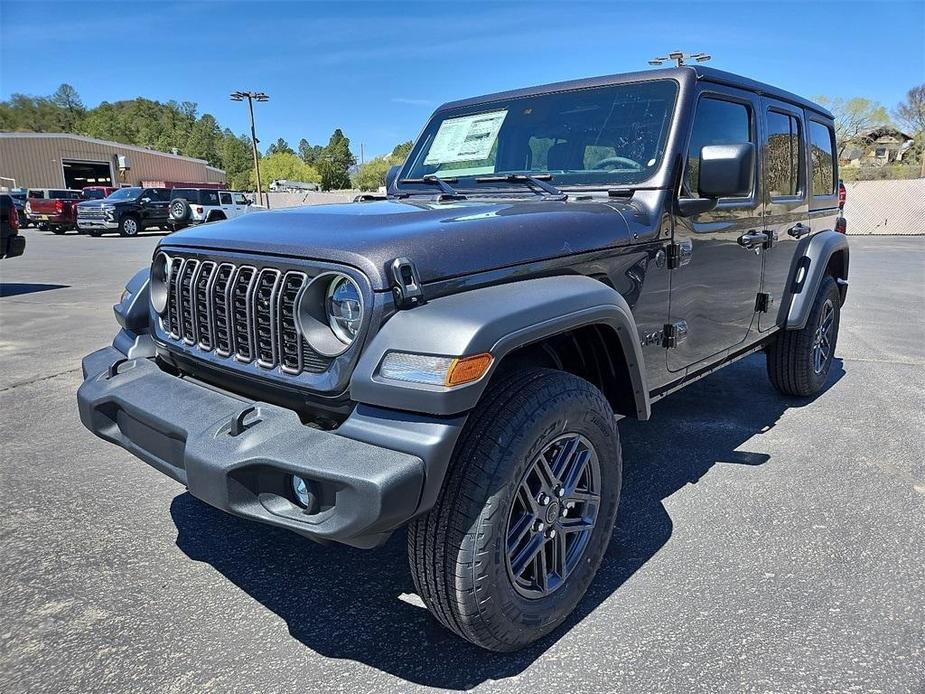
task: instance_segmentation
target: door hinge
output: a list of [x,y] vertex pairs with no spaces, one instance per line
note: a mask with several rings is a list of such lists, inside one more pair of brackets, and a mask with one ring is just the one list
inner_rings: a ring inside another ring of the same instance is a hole
[[676,269],[688,264],[691,260],[692,254],[692,241],[688,240],[681,240],[683,241],[670,243],[666,248],[666,264],[668,269]]
[[663,346],[667,349],[675,348],[687,338],[688,334],[688,324],[684,320],[664,325],[663,330]]
[[392,279],[392,289],[396,307],[402,309],[421,305],[426,303],[419,275],[413,261],[404,257],[393,259],[390,268]]
[[773,305],[774,301],[773,297],[768,293],[758,293],[756,298],[755,311],[761,313],[768,313]]
[[771,249],[775,244],[778,239],[778,234],[776,230],[765,230],[766,238],[761,247],[766,250]]

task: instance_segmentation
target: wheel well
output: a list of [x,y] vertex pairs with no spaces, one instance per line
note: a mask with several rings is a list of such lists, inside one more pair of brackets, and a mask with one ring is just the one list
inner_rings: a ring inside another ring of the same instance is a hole
[[227,219],[226,215],[222,212],[218,211],[213,211],[209,213],[206,221],[209,222],[217,220]]
[[[848,268],[848,257],[846,251],[842,250],[833,253],[828,262],[824,273],[837,279],[847,280]],[[846,285],[840,283],[838,288],[841,295],[841,301],[844,305],[846,294]]]
[[615,331],[611,327],[601,324],[594,324],[561,333],[517,349],[504,357],[496,372],[495,377],[528,367],[543,367],[565,371],[591,382],[605,395],[615,413],[631,417],[637,417],[637,409],[633,394],[633,388],[623,348]]

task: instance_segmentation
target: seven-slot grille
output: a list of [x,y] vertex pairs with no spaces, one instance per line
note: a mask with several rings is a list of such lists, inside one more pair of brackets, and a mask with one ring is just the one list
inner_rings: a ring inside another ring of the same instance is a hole
[[307,343],[296,325],[296,300],[309,278],[305,273],[189,258],[175,257],[170,260],[167,309],[163,321],[164,328],[171,338],[221,357],[232,358],[245,363],[256,362],[260,367],[271,369],[279,367],[286,374],[321,373],[327,370],[333,360],[317,353]]

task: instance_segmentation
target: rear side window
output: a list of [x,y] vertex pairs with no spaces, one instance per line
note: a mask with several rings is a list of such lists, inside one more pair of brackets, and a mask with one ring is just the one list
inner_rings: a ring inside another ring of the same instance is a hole
[[776,111],[767,111],[768,136],[767,159],[768,171],[767,175],[769,195],[773,198],[798,196],[800,192],[800,162],[802,147],[799,119],[790,114]]
[[54,190],[50,192],[49,197],[55,199],[69,200],[70,199],[80,199],[81,193],[76,191],[64,190]]
[[201,204],[206,205],[218,205],[218,195],[216,191],[212,190],[200,190]]
[[172,189],[170,197],[172,199],[183,198],[190,202],[199,203],[199,191],[195,189]]
[[686,186],[690,194],[696,196],[699,190],[699,165],[701,149],[709,145],[738,144],[753,142],[751,122],[751,110],[747,105],[715,98],[707,97],[700,100],[692,131],[688,154],[686,177]]
[[230,193],[220,192],[221,205],[232,205],[232,197]]
[[811,150],[812,190],[813,196],[830,195],[835,194],[835,160],[833,155],[834,149],[834,132],[830,126],[811,120],[809,129]]
[[33,198],[44,198],[45,194],[43,190],[30,190],[28,193],[28,197]]

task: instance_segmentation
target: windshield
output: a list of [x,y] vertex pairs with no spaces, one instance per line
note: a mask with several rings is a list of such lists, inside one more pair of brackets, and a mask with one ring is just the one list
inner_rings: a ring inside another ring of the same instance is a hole
[[140,196],[142,189],[138,187],[131,187],[127,188],[122,188],[111,193],[105,200],[127,200],[134,199]]
[[677,92],[677,84],[669,79],[642,83],[632,83],[519,98],[439,114],[429,123],[408,159],[400,178],[417,179],[429,176],[458,180],[454,188],[477,185],[476,177],[513,174],[550,175],[556,186],[615,186],[636,184],[648,179],[659,166],[664,150]]

